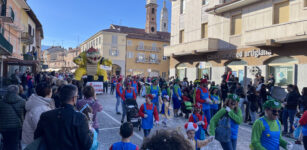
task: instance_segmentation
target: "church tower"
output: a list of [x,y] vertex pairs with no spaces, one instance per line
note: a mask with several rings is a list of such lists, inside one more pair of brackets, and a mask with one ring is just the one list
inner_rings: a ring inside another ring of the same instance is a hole
[[157,1],[155,0],[147,0],[146,5],[146,22],[145,31],[146,33],[155,34],[157,33],[157,25],[156,21],[157,11],[157,6],[158,8]]
[[163,32],[168,32],[168,11],[166,7],[166,1],[164,0],[163,5],[163,7],[161,11],[160,26],[160,31]]

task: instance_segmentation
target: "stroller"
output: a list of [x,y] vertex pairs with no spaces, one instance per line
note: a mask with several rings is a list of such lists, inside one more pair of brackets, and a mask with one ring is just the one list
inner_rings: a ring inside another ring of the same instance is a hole
[[190,113],[192,112],[193,107],[193,103],[189,101],[182,101],[181,104],[181,108],[182,114],[183,112],[185,114],[185,118],[188,118]]
[[140,117],[138,113],[139,111],[138,106],[136,100],[132,99],[127,99],[125,103],[127,114],[127,121],[132,123],[134,127],[137,127],[140,131],[141,129],[141,121]]

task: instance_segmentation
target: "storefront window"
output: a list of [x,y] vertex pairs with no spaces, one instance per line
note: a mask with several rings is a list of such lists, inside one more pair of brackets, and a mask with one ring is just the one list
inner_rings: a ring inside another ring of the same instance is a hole
[[198,68],[198,79],[204,78],[204,75],[207,75],[210,81],[211,77],[211,64],[206,62],[200,62]]
[[183,63],[179,65],[176,67],[177,77],[180,78],[178,79],[182,81],[186,76],[187,64],[185,63]]
[[237,61],[232,61],[228,63],[227,67],[231,69],[232,73],[235,77],[238,77],[239,81],[239,83],[243,84],[244,82],[244,75],[245,67],[247,64],[248,63],[242,60],[235,60]]

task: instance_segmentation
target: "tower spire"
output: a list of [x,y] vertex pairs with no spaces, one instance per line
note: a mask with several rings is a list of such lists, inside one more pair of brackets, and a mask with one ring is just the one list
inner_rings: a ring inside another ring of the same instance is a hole
[[164,0],[163,3],[163,9],[162,7],[160,18],[161,16],[160,21],[160,31],[163,32],[168,32],[168,9],[166,7],[166,1]]

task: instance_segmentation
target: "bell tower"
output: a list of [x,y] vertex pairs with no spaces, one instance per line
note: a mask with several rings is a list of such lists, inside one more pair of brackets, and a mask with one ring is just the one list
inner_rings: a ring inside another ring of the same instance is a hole
[[168,11],[166,7],[166,1],[164,0],[163,5],[163,7],[161,11],[160,26],[160,31],[163,32],[168,32]]
[[156,34],[157,32],[157,24],[156,20],[157,14],[157,6],[158,8],[157,1],[155,0],[147,0],[146,3],[146,21],[145,32],[151,34]]

